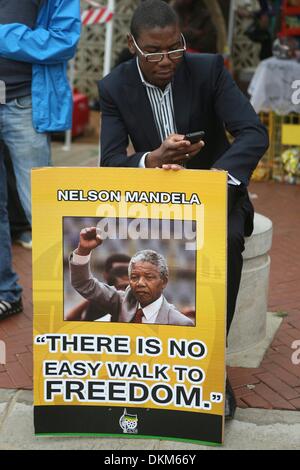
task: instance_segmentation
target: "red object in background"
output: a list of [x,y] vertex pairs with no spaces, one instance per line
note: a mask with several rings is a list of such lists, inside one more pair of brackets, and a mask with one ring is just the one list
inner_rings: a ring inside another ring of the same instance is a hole
[[72,133],[72,137],[76,137],[82,134],[89,122],[89,114],[90,114],[87,96],[81,94],[74,90],[73,97],[73,118]]
[[291,6],[288,0],[283,0],[282,11],[281,29],[278,34],[279,37],[294,36],[300,36],[300,27],[289,27],[286,22],[286,17],[289,16],[300,16],[300,6]]
[[187,47],[186,52],[191,53],[200,53],[201,51],[199,50]]
[[106,7],[101,7],[99,8],[90,8],[82,12],[81,17],[82,25],[86,26],[89,25],[108,23],[113,18],[114,14]]
[[232,74],[232,66],[231,57],[229,56],[223,56],[224,60],[224,64],[226,69]]

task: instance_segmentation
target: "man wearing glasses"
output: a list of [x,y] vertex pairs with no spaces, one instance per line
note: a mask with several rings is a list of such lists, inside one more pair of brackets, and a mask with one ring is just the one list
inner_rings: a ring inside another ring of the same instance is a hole
[[[244,238],[252,233],[254,211],[248,196],[247,187],[252,173],[268,146],[267,133],[247,99],[240,91],[225,68],[222,56],[205,54],[189,54],[185,52],[186,44],[179,28],[179,20],[173,9],[162,0],[146,0],[135,11],[131,24],[131,32],[128,36],[128,46],[135,58],[115,68],[112,73],[99,82],[100,104],[102,115],[101,144],[101,166],[161,168],[169,170],[178,170],[183,166],[190,169],[219,169],[228,171],[228,257],[227,334],[233,318],[243,262]],[[227,417],[234,417],[235,403],[229,383],[227,383],[226,406]],[[185,139],[185,134],[205,130],[205,147],[202,141],[192,144]],[[132,155],[127,155],[129,136],[135,150]],[[226,136],[226,130],[233,136],[234,142],[230,145]]]

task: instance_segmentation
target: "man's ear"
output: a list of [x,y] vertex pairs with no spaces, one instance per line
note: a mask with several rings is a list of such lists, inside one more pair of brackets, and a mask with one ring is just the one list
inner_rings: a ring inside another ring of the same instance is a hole
[[163,280],[163,289],[165,289],[168,283],[168,279],[169,281],[168,277],[164,277]]
[[136,51],[132,37],[132,36],[129,32],[127,35],[127,40],[128,48],[131,54],[134,55],[136,54]]

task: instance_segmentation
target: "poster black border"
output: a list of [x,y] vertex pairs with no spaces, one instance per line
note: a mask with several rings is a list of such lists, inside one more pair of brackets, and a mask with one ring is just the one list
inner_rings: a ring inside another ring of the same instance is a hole
[[119,421],[126,407],[125,403],[124,406],[84,406],[76,405],[34,406],[34,413],[35,435],[88,436],[133,438],[138,439],[161,439],[194,442],[217,445],[222,445],[223,431],[223,416],[219,415],[177,410],[134,408],[128,406],[128,412],[138,414],[138,433],[122,434]]

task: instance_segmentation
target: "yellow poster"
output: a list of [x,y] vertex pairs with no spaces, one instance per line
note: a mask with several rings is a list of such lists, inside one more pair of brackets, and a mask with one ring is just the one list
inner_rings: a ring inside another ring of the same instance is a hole
[[219,444],[223,442],[224,418],[226,279],[227,173],[194,170],[177,171],[106,168],[46,168],[32,171],[33,216],[34,362],[34,409],[35,431],[37,435],[104,435],[128,437],[153,437]]

